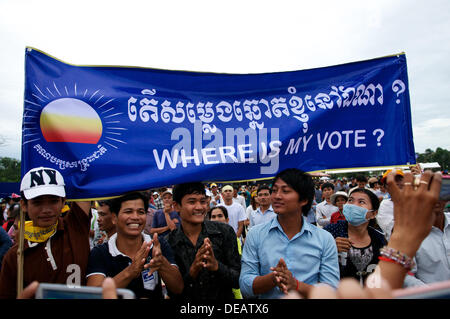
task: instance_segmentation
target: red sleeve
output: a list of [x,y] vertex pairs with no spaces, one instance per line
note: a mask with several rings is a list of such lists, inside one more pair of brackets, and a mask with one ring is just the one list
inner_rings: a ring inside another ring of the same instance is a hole
[[330,224],[334,224],[337,223],[338,219],[339,212],[336,212],[332,214],[330,218]]

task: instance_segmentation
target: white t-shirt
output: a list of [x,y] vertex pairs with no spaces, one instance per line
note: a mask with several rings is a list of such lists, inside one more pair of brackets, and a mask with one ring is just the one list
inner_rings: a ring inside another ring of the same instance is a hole
[[233,227],[234,230],[237,234],[238,228],[238,223],[241,221],[245,221],[247,218],[244,208],[239,204],[233,201],[232,205],[229,206],[224,203],[223,203],[217,206],[222,206],[226,208],[228,213],[229,223],[229,225]]
[[381,201],[376,218],[378,224],[385,234],[387,240],[389,239],[394,225],[394,207],[393,203],[391,199],[385,199]]
[[[252,205],[251,205],[247,207],[246,211],[247,219],[250,219],[251,213],[257,211],[253,209]],[[258,207],[257,208],[258,210]]]
[[242,205],[245,211],[247,207],[246,205],[245,198],[242,196],[238,194],[236,198],[234,196],[233,198],[233,202],[236,202]]

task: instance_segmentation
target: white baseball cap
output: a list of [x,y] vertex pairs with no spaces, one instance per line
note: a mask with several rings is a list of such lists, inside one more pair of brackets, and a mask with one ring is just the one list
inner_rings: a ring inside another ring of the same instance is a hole
[[53,195],[61,197],[66,197],[64,179],[60,172],[52,168],[39,167],[29,170],[24,176],[21,182],[20,191],[24,193],[24,195],[27,200],[32,199],[39,196],[46,195]]

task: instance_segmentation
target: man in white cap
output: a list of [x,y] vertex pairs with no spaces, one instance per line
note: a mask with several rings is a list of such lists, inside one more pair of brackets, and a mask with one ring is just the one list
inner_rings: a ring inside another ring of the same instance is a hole
[[224,202],[217,206],[223,206],[227,209],[229,217],[229,225],[232,226],[235,231],[238,238],[241,238],[244,226],[244,222],[247,218],[245,211],[241,204],[233,201],[233,194],[234,190],[231,185],[227,185],[222,188],[222,195]]
[[[63,218],[59,216],[64,206],[66,194],[64,180],[60,172],[52,168],[39,167],[32,169],[25,174],[21,183],[21,207],[31,220],[25,222],[24,237],[24,246],[23,287],[27,286],[34,281],[52,283],[59,283],[74,286],[85,285],[86,270],[89,253],[90,202],[74,202],[69,213]],[[5,255],[0,275],[0,299],[7,298],[16,298],[17,292],[17,277],[18,273],[17,260],[18,245],[14,245]]]

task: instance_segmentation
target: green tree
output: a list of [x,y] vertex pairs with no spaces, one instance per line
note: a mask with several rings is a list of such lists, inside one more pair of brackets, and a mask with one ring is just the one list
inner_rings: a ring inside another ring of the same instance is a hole
[[438,147],[435,152],[430,149],[426,149],[424,153],[422,153],[418,154],[417,158],[417,162],[421,163],[434,162],[438,162],[441,167],[442,170],[448,170],[450,166],[450,151]]
[[19,160],[7,157],[1,157],[0,160],[0,182],[20,182],[21,176],[21,164]]

